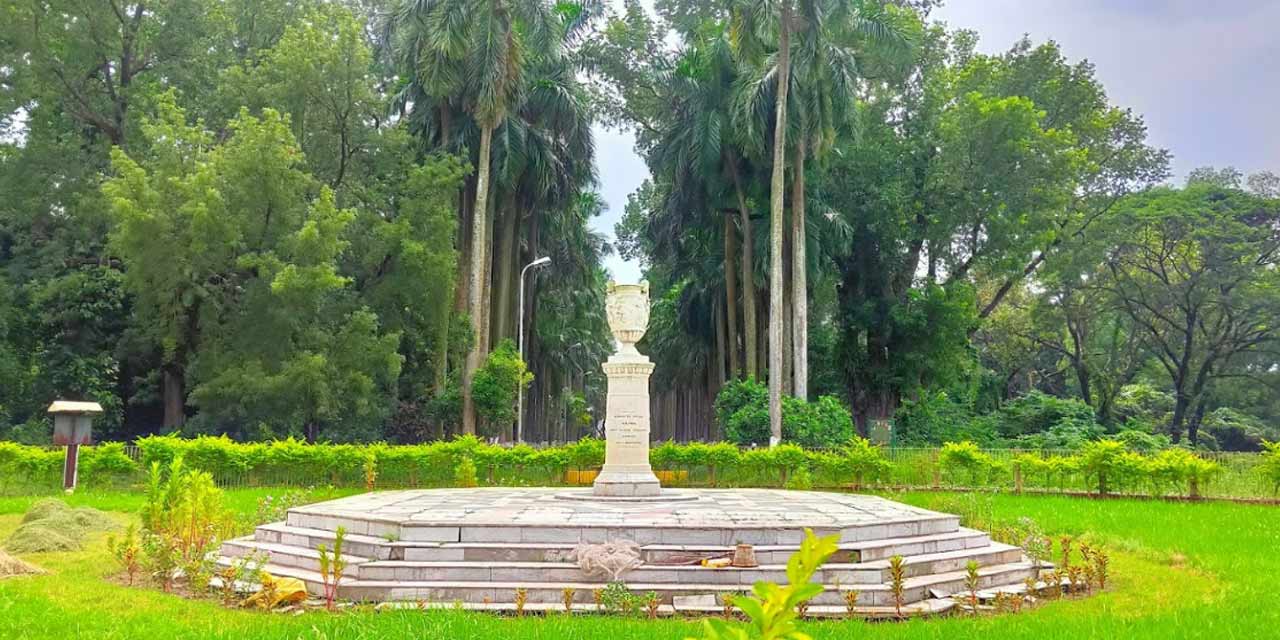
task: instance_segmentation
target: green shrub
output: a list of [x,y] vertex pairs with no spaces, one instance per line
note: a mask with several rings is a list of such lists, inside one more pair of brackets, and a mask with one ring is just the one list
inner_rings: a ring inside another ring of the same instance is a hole
[[1072,398],[1060,398],[1037,391],[1032,391],[1008,403],[1001,410],[998,428],[1002,436],[1010,438],[1044,432],[1065,421],[1078,427],[1082,425],[1096,424],[1092,407],[1082,401]]
[[1171,447],[1172,443],[1168,436],[1163,434],[1156,434],[1136,429],[1124,429],[1113,436],[1113,439],[1122,442],[1127,450],[1136,453],[1149,454]]
[[[852,415],[839,399],[825,395],[812,403],[786,395],[783,399],[783,441],[809,448],[840,447],[854,435]],[[743,446],[759,446],[769,443],[771,434],[769,415],[769,398],[767,388],[752,378],[727,382],[717,397],[715,404],[716,415],[727,441]]]
[[855,433],[852,415],[839,399],[829,396],[822,396],[812,403],[788,396],[784,398],[783,409],[783,436],[785,440],[807,448],[829,448],[841,446],[849,441]]
[[496,349],[488,354],[483,364],[475,371],[471,385],[472,397],[477,415],[493,430],[510,424],[516,420],[516,404],[519,389],[528,385],[534,378],[520,358],[515,343],[508,338],[499,343]]
[[1204,459],[1187,450],[1179,448],[1172,448],[1163,451],[1153,458],[1147,460],[1145,470],[1149,478],[1158,484],[1168,484],[1177,487],[1186,486],[1188,496],[1198,497],[1200,488],[1216,475],[1222,472],[1222,466],[1210,460]]
[[105,443],[97,446],[80,448],[79,474],[88,482],[94,484],[117,482],[128,478],[138,472],[138,466],[125,452],[123,443]]
[[846,462],[846,471],[854,477],[855,488],[861,487],[866,479],[877,480],[891,469],[892,465],[885,456],[881,447],[875,445],[867,439],[855,436],[841,451],[841,456]]
[[944,442],[972,441],[983,447],[995,447],[999,445],[1000,436],[996,427],[999,419],[994,414],[975,416],[966,405],[956,401],[945,391],[922,390],[917,399],[904,399],[903,404],[894,414],[894,444],[899,446],[916,447],[935,446]]
[[955,480],[959,476],[963,474],[967,478],[966,483],[975,486],[984,485],[990,482],[999,471],[1003,469],[1003,465],[989,454],[981,450],[976,443],[965,441],[958,443],[945,443],[940,452],[938,461],[941,469]]
[[1108,481],[1114,482],[1141,470],[1141,459],[1126,451],[1124,443],[1114,440],[1099,440],[1086,443],[1077,455],[1080,471],[1096,479],[1096,489],[1099,494],[1104,495],[1109,491]]

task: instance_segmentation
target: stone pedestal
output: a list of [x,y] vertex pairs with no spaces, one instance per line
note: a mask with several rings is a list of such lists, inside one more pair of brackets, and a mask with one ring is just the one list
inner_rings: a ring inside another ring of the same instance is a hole
[[640,360],[628,361],[615,356],[601,366],[608,377],[605,430],[606,436],[606,456],[604,465],[593,486],[593,495],[611,497],[656,496],[661,492],[659,482],[651,468],[649,457],[650,425],[649,381],[654,365],[641,355]]
[[643,282],[637,285],[618,285],[610,283],[607,294],[606,309],[610,328],[617,341],[617,352],[601,365],[608,378],[605,421],[606,451],[605,463],[593,486],[593,495],[601,497],[642,497],[657,496],[661,490],[658,480],[651,468],[649,460],[650,423],[649,378],[655,365],[634,346],[644,335],[649,317],[648,284]]

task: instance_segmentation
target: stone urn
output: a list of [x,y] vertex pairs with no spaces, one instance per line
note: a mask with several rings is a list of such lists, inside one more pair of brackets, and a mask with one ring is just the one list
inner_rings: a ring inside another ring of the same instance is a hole
[[649,286],[647,282],[636,284],[618,284],[610,282],[607,288],[606,305],[606,315],[612,334],[618,342],[618,355],[624,358],[641,356],[634,345],[645,335],[650,315],[649,296]]

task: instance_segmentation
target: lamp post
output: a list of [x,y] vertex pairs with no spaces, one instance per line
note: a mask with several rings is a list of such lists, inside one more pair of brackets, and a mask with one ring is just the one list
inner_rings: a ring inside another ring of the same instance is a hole
[[[521,271],[519,279],[518,308],[518,330],[519,354],[521,362],[525,363],[524,346],[525,337],[524,326],[524,294],[525,276],[530,269],[549,265],[552,260],[548,257],[543,256],[526,265]],[[516,440],[518,443],[523,442],[523,384],[518,384],[518,393]]]

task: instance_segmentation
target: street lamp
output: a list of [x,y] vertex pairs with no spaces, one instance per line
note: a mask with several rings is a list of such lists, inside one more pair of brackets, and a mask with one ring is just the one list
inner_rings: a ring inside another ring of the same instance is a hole
[[[519,354],[521,362],[525,363],[524,346],[525,335],[524,328],[524,292],[525,276],[530,269],[549,265],[551,261],[550,257],[543,256],[526,265],[521,271],[519,279],[518,308],[518,330]],[[523,442],[523,384],[519,384],[518,389],[516,442]]]

